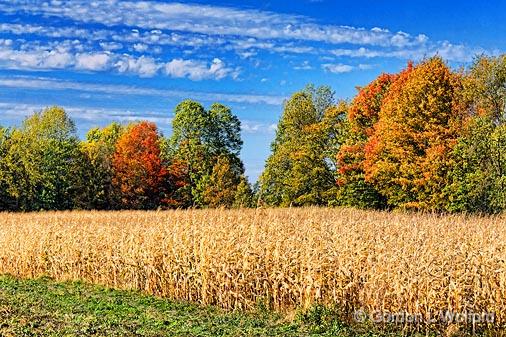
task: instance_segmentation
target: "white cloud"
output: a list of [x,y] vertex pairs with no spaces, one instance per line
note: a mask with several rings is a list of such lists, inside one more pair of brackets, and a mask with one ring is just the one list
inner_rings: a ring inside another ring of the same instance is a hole
[[318,41],[335,44],[348,43],[366,45],[395,46],[401,47],[418,44],[422,36],[412,36],[403,32],[393,33],[385,29],[374,28],[369,30],[355,27],[317,24],[308,18],[303,16],[279,14],[267,11],[235,9],[230,7],[177,3],[165,3],[145,1],[102,1],[98,7],[94,2],[82,0],[70,0],[54,1],[49,5],[43,2],[27,4],[24,0],[12,0],[7,4],[0,4],[0,9],[8,13],[23,11],[35,14],[58,16],[79,22],[98,23],[108,26],[116,26],[120,24],[157,31],[167,30],[197,33],[208,35],[246,36],[262,39],[280,39]]
[[10,69],[26,69],[30,70],[35,69],[61,69],[66,68],[72,65],[74,61],[74,57],[64,48],[57,48],[53,50],[46,50],[35,46],[31,49],[27,49],[23,47],[18,49],[14,48],[12,42],[8,42],[11,40],[4,40],[0,44],[0,66]]
[[222,101],[232,103],[255,104],[264,104],[276,106],[281,106],[286,97],[282,96],[245,94],[233,93],[205,92],[174,90],[155,89],[142,87],[119,85],[95,84],[91,83],[67,81],[45,77],[28,77],[24,76],[15,78],[11,77],[0,77],[0,87],[30,89],[43,89],[50,88],[53,90],[73,90],[92,93],[100,93],[123,96],[126,95],[134,95],[154,97],[185,98],[190,97],[197,100],[208,102]]
[[0,46],[11,46],[13,41],[10,39],[0,39]]
[[47,45],[41,45],[37,40],[29,43],[22,43],[14,46],[11,40],[1,39],[0,44],[0,66],[9,69],[32,70],[71,69],[90,71],[116,71],[120,73],[132,73],[144,77],[151,77],[159,74],[161,69],[165,69],[163,73],[173,77],[184,77],[195,81],[207,79],[219,80],[229,76],[236,80],[239,74],[239,69],[227,66],[222,60],[215,58],[209,64],[205,61],[188,59],[177,59],[167,62],[143,55],[139,57],[126,54],[116,54],[112,52],[80,52],[83,48],[79,41],[69,41],[53,42]]
[[302,64],[294,67],[295,70],[310,70],[314,68],[309,64],[309,61],[305,60]]
[[[134,3],[127,1],[119,3],[112,1],[105,2],[98,7],[81,0],[65,1],[54,3],[50,6],[28,5],[24,1],[14,0],[10,6],[0,4],[0,10],[13,12],[17,8],[28,12],[55,15],[73,19],[79,22],[95,22],[101,17],[111,26],[120,19],[111,15],[121,15],[132,28],[116,29],[85,29],[74,26],[64,27],[48,27],[28,24],[0,23],[0,32],[22,35],[33,34],[56,38],[86,39],[89,43],[98,43],[104,51],[120,50],[124,45],[130,45],[129,49],[141,53],[159,54],[162,50],[160,46],[169,46],[187,54],[199,52],[200,48],[231,50],[242,58],[249,58],[256,55],[259,50],[283,54],[323,54],[332,53],[337,56],[361,57],[366,58],[377,57],[412,58],[417,59],[437,53],[444,55],[451,61],[470,61],[476,53],[488,53],[480,48],[473,48],[444,41],[431,42],[425,34],[411,35],[402,31],[393,34],[387,29],[375,27],[369,30],[344,26],[318,25],[306,17],[283,15],[264,11],[244,10],[222,7],[180,4],[176,3],[166,4],[143,2]],[[316,47],[304,44],[316,41],[337,44],[354,44],[363,46],[357,49],[332,49],[332,45]],[[76,8],[82,15],[70,12],[69,8]],[[191,13],[186,17],[178,17],[176,13]],[[366,48],[367,44],[375,49]]]
[[387,29],[382,28],[378,27],[373,27],[371,30],[371,31],[381,33],[389,33],[389,30]]
[[457,61],[466,62],[471,61],[475,55],[484,53],[484,50],[480,49],[475,49],[472,53],[469,49],[462,45],[454,45],[447,41],[443,41],[437,49],[432,52],[434,54],[438,54],[445,59],[453,60]]
[[242,132],[250,134],[255,134],[262,133],[271,134],[275,132],[277,125],[275,124],[269,124],[261,122],[252,121],[246,120],[242,120],[241,123],[241,128]]
[[276,132],[277,128],[277,124],[272,124],[270,125],[269,126],[269,130],[272,132]]
[[133,45],[134,50],[138,52],[143,52],[147,51],[149,47],[148,46],[148,45],[141,43],[137,43]]
[[397,47],[404,47],[408,46],[412,44],[418,44],[419,39],[415,39],[413,42],[410,35],[404,32],[398,32],[398,33],[391,37],[391,44]]
[[66,52],[58,52],[53,50],[47,53],[47,57],[44,60],[44,67],[51,68],[64,68],[69,64],[71,64],[73,56],[70,53]]
[[369,64],[359,64],[358,67],[361,70],[366,70],[373,69],[374,67],[373,65]]
[[[34,24],[10,23],[0,23],[0,32],[18,35],[21,39],[30,34],[30,42],[18,47],[20,39],[0,39],[0,67],[11,69],[32,70],[71,69],[93,71],[107,71],[136,74],[142,77],[150,77],[163,74],[176,78],[186,78],[196,81],[208,79],[238,78],[240,70],[221,54],[214,54],[216,50],[223,52],[233,52],[241,58],[260,64],[260,51],[297,57],[294,68],[298,70],[311,69],[312,65],[303,60],[309,55],[318,55],[320,62],[314,66],[336,74],[353,70],[341,59],[327,59],[330,54],[335,57],[419,59],[438,54],[450,61],[469,62],[476,54],[489,53],[481,48],[474,48],[445,41],[430,41],[426,35],[391,31],[385,28],[376,27],[369,29],[345,26],[319,24],[310,18],[303,16],[281,14],[272,12],[206,5],[124,0],[105,0],[99,3],[82,0],[40,1],[12,0],[8,3],[0,1],[0,11],[13,14],[24,13],[63,18],[68,26],[45,26]],[[100,23],[104,28],[81,28],[84,23]],[[50,38],[44,45],[32,37],[38,35]],[[120,54],[120,50],[127,50],[136,55]],[[356,69],[365,69],[359,65]]]
[[362,47],[361,47],[357,49],[337,49],[331,50],[331,53],[336,56],[360,57],[369,58],[383,56],[383,52],[381,51],[376,51],[372,50]]
[[323,64],[322,67],[325,71],[338,74],[342,73],[346,73],[351,71],[355,68],[353,66],[339,63],[340,64]]
[[237,53],[241,58],[246,59],[250,58],[257,55],[257,52],[253,51],[238,51]]
[[114,64],[120,73],[134,73],[138,74],[142,77],[151,77],[155,75],[158,71],[162,65],[157,64],[153,58],[142,56],[139,58],[135,58],[128,55],[124,55]]
[[334,49],[330,51],[333,55],[340,57],[343,56],[355,58],[393,58],[419,60],[425,57],[429,57],[435,55],[439,55],[448,60],[460,62],[467,62],[471,61],[475,55],[486,53],[485,49],[479,48],[470,48],[461,44],[452,44],[447,41],[438,42],[438,43],[416,48],[393,49],[370,49],[363,47],[356,49]]
[[111,56],[105,53],[88,53],[86,54],[77,54],[75,58],[76,58],[76,62],[75,67],[76,69],[85,70],[98,71],[102,71],[110,68]]
[[121,43],[113,42],[100,42],[99,44],[102,49],[106,51],[110,51],[119,50],[123,48],[123,46]]
[[212,78],[219,79],[229,76],[236,78],[238,75],[237,71],[231,68],[227,67],[223,61],[215,57],[210,65],[204,62],[193,60],[175,59],[169,62],[165,66],[165,71],[167,75],[177,78],[188,78],[195,81]]
[[[89,121],[93,122],[107,120],[105,121],[131,122],[145,120],[161,124],[170,124],[173,119],[164,112],[135,111],[125,110],[119,110],[90,107],[86,107],[64,106],[64,108],[69,114],[71,118],[81,121]],[[37,111],[43,110],[46,106],[33,104],[23,104],[12,102],[0,102],[0,111],[3,116],[8,116],[22,118],[32,114]]]

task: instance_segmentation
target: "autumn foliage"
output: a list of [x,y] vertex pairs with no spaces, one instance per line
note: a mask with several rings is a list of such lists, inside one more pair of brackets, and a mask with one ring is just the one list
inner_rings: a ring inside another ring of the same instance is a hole
[[131,209],[233,207],[270,206],[275,207],[319,205],[382,209],[408,209],[453,212],[502,212],[506,207],[506,55],[495,57],[480,56],[469,68],[454,71],[439,57],[428,58],[418,63],[409,62],[398,74],[382,74],[358,90],[352,101],[337,101],[331,87],[310,85],[286,99],[263,172],[254,188],[249,182],[240,156],[242,148],[241,122],[228,106],[216,103],[207,108],[193,100],[184,100],[174,108],[171,137],[163,137],[155,124],[145,121],[122,125],[117,123],[101,128],[92,128],[83,141],[79,140],[74,124],[61,107],[51,107],[28,117],[19,128],[0,128],[0,210],[28,211],[54,209]]
[[348,127],[346,140],[340,147],[336,157],[338,176],[337,182],[338,186],[337,204],[369,208],[396,208],[441,211],[499,212],[506,207],[506,159],[503,153],[506,146],[506,57],[479,57],[468,71],[455,72],[439,57],[429,58],[417,64],[411,62],[398,74],[383,74],[364,87],[359,89],[348,110]]
[[349,108],[348,115],[349,128],[348,135],[346,142],[342,144],[337,155],[337,161],[339,165],[339,172],[340,176],[337,183],[341,186],[340,193],[340,197],[342,204],[350,206],[357,206],[362,208],[373,207],[382,207],[384,202],[379,194],[374,187],[370,183],[365,181],[364,172],[365,147],[374,132],[374,126],[378,120],[384,97],[390,87],[391,83],[396,79],[397,75],[381,74],[378,78],[359,90],[358,94],[353,100]]
[[130,127],[119,139],[116,145],[116,150],[113,157],[113,169],[114,173],[113,182],[113,186],[121,192],[121,205],[126,208],[130,208],[137,209],[159,204],[171,190],[169,172],[162,162],[160,148],[158,132],[155,124],[147,122],[142,122],[138,124]]
[[350,136],[345,144],[341,146],[338,156],[340,164],[340,173],[344,174],[353,171],[363,171],[364,148],[367,141],[373,132],[373,127],[377,121],[382,104],[384,96],[396,75],[383,74],[363,88],[360,88],[349,109],[348,118],[350,125]]
[[422,209],[440,209],[444,207],[443,187],[446,183],[446,176],[451,164],[450,155],[461,130],[464,112],[460,103],[461,77],[451,71],[441,58],[432,58],[413,67],[409,66],[392,84],[383,101],[378,120],[374,127],[374,133],[366,144],[364,165],[366,180],[373,182],[386,197],[391,206]]

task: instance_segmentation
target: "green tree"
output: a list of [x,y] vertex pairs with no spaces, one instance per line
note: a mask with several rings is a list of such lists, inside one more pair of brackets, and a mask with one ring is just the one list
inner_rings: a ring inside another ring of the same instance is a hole
[[459,140],[452,153],[454,162],[453,168],[450,174],[450,183],[445,190],[448,196],[447,210],[454,212],[456,211],[494,213],[503,211],[506,207],[506,124],[496,125],[491,117],[478,116],[470,120],[464,134]]
[[188,184],[181,188],[179,192],[180,198],[186,201],[187,205],[201,207],[206,206],[210,196],[205,197],[206,190],[210,190],[211,175],[218,158],[227,157],[230,172],[228,176],[233,177],[229,183],[238,185],[240,176],[244,174],[244,168],[239,156],[242,145],[240,130],[240,122],[227,106],[215,103],[208,111],[198,102],[187,100],[182,102],[176,107],[173,123],[173,131],[169,147],[170,156],[186,167],[187,178]]
[[237,189],[235,195],[233,206],[235,208],[249,208],[255,206],[254,201],[254,194],[252,188],[250,184],[245,176],[241,176],[239,184],[237,185]]
[[116,148],[116,143],[124,131],[124,127],[117,123],[112,123],[104,128],[93,128],[87,133],[86,140],[81,143],[81,149],[86,159],[87,164],[83,173],[87,182],[85,185],[81,195],[81,203],[84,208],[95,209],[110,209],[115,208],[119,205],[120,199],[119,195],[115,191],[112,185],[113,172],[112,163],[113,158]]
[[220,206],[227,207],[232,207],[234,203],[237,192],[238,186],[240,183],[240,177],[232,169],[229,157],[225,156],[219,156],[207,181],[205,181],[205,185],[203,193],[204,203],[207,206],[215,208]]
[[8,172],[5,178],[8,193],[16,200],[16,209],[24,210],[57,209],[69,209],[74,207],[74,200],[81,187],[81,155],[79,149],[79,142],[75,132],[75,126],[62,108],[56,107],[51,107],[29,117],[24,121],[21,128],[13,130],[9,142],[9,147],[4,159],[4,164]]
[[464,95],[468,112],[471,117],[452,154],[454,162],[453,169],[450,173],[451,184],[445,189],[448,194],[448,210],[453,211],[483,212],[492,213],[503,211],[506,207],[506,81],[506,54],[498,57],[478,57],[464,79]]
[[8,210],[12,210],[16,202],[8,192],[8,176],[10,173],[6,164],[5,159],[9,151],[10,135],[10,130],[0,126],[0,211]]
[[335,92],[328,86],[324,85],[317,87],[310,83],[303,89],[303,92],[310,96],[312,99],[313,104],[316,111],[317,119],[322,119],[327,109],[332,106],[336,104],[335,96]]
[[294,94],[285,104],[284,110],[278,125],[275,139],[271,146],[272,153],[267,161],[265,169],[260,178],[260,189],[258,193],[262,203],[272,206],[282,206],[325,205],[335,198],[335,155],[340,142],[344,112],[332,106],[335,102],[332,97],[334,93],[327,87],[316,89],[310,85],[304,90]]
[[469,72],[464,79],[464,96],[470,109],[471,115],[483,116],[487,116],[493,120],[495,124],[499,124],[504,123],[506,106],[506,55],[502,55],[497,57],[489,57],[483,56],[476,59]]

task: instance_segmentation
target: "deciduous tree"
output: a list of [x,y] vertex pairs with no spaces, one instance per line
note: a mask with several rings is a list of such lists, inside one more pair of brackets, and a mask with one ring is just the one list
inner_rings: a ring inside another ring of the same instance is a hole
[[477,58],[470,70],[464,78],[464,93],[470,118],[452,154],[454,162],[450,175],[450,185],[446,187],[449,211],[461,211],[494,213],[503,211],[506,207],[506,55],[496,57],[488,57],[484,56]]
[[383,99],[396,75],[382,74],[366,86],[359,89],[358,93],[351,103],[348,112],[348,132],[345,143],[341,146],[337,157],[339,172],[339,187],[338,203],[342,205],[363,208],[381,208],[385,206],[385,198],[380,194],[372,183],[365,181],[364,169],[365,151],[365,146],[372,135],[383,103]]
[[213,188],[208,185],[218,158],[226,158],[231,175],[235,184],[239,183],[240,176],[244,174],[244,168],[239,156],[242,145],[240,130],[240,121],[229,108],[221,104],[213,104],[208,111],[200,104],[194,101],[187,100],[180,103],[176,108],[173,123],[173,132],[170,142],[170,149],[172,156],[185,166],[187,185],[180,190],[181,197],[187,201],[189,206],[196,206],[201,207],[206,206],[210,199],[209,191]]
[[8,192],[8,183],[9,179],[8,177],[10,173],[7,165],[5,160],[9,151],[10,130],[7,129],[0,126],[0,211],[2,211],[14,209],[15,205],[15,201],[12,197]]
[[124,129],[119,123],[113,123],[101,129],[97,128],[93,128],[87,133],[86,140],[81,143],[81,150],[85,156],[87,163],[85,173],[86,184],[82,194],[82,201],[83,207],[93,209],[112,209],[119,206],[120,196],[116,194],[112,186],[113,170],[112,164],[113,160],[113,156],[116,150],[116,144]]
[[[315,89],[310,86],[306,90],[294,94],[285,104],[284,110],[278,125],[275,139],[271,147],[273,152],[267,161],[265,169],[260,178],[260,187],[259,196],[262,202],[272,206],[282,206],[325,205],[335,198],[335,164],[332,160],[337,152],[335,148],[338,143],[340,124],[344,116],[339,110],[331,105],[336,103],[330,98],[333,94],[329,87]],[[333,156],[328,154],[333,152]]]
[[444,208],[445,204],[444,188],[447,183],[447,176],[451,167],[450,154],[458,138],[464,116],[460,97],[462,86],[461,77],[451,71],[441,58],[435,56],[413,67],[408,66],[391,85],[381,107],[378,121],[374,128],[374,133],[365,146],[365,163],[364,167],[367,181],[374,183],[383,195],[387,197],[389,206],[398,207],[435,210]]
[[175,185],[171,180],[170,173],[163,164],[160,151],[160,137],[156,125],[149,122],[139,122],[139,123],[129,126],[120,137],[117,142],[115,151],[112,162],[114,174],[112,181],[113,186],[118,190],[121,195],[121,205],[123,208],[140,209],[151,209],[162,205],[162,201],[166,200],[169,194],[174,193]]
[[235,208],[247,208],[254,207],[254,194],[252,188],[250,184],[245,176],[241,176],[235,195],[233,206]]
[[234,204],[238,186],[240,182],[240,177],[233,170],[228,156],[221,156],[218,157],[211,173],[205,183],[203,195],[205,205],[214,208],[222,206],[225,207],[230,207]]
[[29,117],[23,123],[20,129],[13,130],[8,141],[9,145],[3,160],[3,164],[8,173],[3,179],[7,186],[7,192],[16,202],[16,209],[24,210],[57,209],[73,209],[75,197],[81,187],[80,183],[82,158],[79,149],[79,142],[75,132],[75,126],[62,108],[56,107],[50,107]]

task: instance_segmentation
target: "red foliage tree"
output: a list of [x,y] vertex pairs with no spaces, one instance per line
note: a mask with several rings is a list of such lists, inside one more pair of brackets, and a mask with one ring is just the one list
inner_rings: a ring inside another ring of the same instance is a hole
[[156,125],[149,122],[141,122],[128,128],[126,132],[119,138],[113,158],[113,185],[121,197],[121,207],[137,209],[148,209],[157,207],[171,202],[170,196],[178,186],[180,173],[179,164],[173,164],[171,168],[174,172],[173,175],[164,164],[161,157],[160,138]]
[[364,158],[364,147],[367,141],[373,132],[373,125],[377,122],[383,99],[391,84],[395,79],[397,75],[383,74],[361,89],[360,88],[349,109],[348,115],[348,119],[350,127],[350,136],[346,144],[342,146],[338,155],[338,161],[340,164],[340,173],[345,174],[351,171],[358,171],[362,172],[362,166]]
[[365,181],[364,174],[365,146],[371,137],[374,131],[374,126],[378,120],[378,116],[382,105],[383,99],[397,75],[383,74],[363,88],[358,88],[359,92],[352,102],[348,111],[348,121],[349,127],[348,136],[346,142],[341,146],[337,155],[337,160],[339,171],[339,178],[337,182],[340,187],[340,197],[341,203],[345,205],[365,208],[370,207],[378,208],[383,206],[384,202],[383,199],[373,186]]

